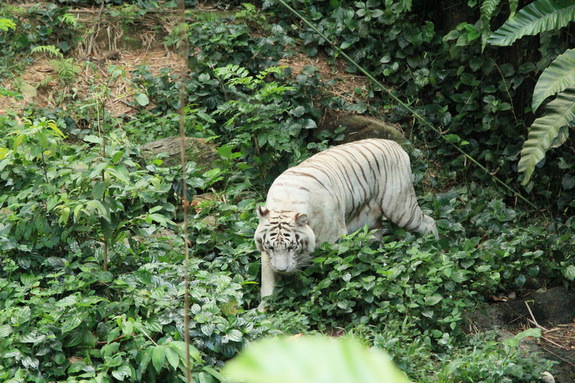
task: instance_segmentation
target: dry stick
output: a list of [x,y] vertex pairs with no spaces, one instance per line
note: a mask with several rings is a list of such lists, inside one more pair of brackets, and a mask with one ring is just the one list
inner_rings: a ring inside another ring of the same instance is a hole
[[532,311],[527,301],[524,302],[530,314],[532,319],[529,321],[531,322],[538,328],[542,330],[546,331],[548,330],[544,327],[538,324],[537,320],[536,320]]
[[104,7],[105,1],[101,0],[101,6],[99,12],[97,16],[97,23],[96,28],[94,33],[90,36],[89,43],[87,50],[87,57],[90,57],[93,43],[94,39],[97,35],[99,32],[100,28],[101,18]]
[[[531,319],[528,319],[528,321],[535,325],[535,326],[543,331],[548,332],[550,331],[546,329],[546,328],[540,325],[535,318],[533,313],[527,301],[524,302],[531,316]],[[554,346],[558,348],[562,348],[561,345],[560,345],[548,338],[544,336],[542,336],[543,339]]]
[[551,350],[547,349],[549,348],[542,347],[545,351],[553,355],[557,358],[566,363],[574,367],[575,367],[575,364],[573,363],[569,360],[556,353]]
[[185,250],[184,267],[185,272],[184,313],[184,336],[186,348],[186,378],[188,383],[192,383],[192,369],[190,355],[190,310],[189,287],[190,283],[189,278],[189,258],[188,235],[188,198],[185,168],[186,163],[185,152],[185,113],[186,93],[185,86],[187,77],[189,57],[188,59],[189,50],[187,34],[187,28],[184,27],[185,19],[185,0],[180,0],[179,4],[180,12],[180,20],[181,30],[180,32],[181,54],[184,60],[184,66],[180,78],[180,94],[179,117],[180,139],[180,154],[182,178],[182,194],[183,222],[184,252]]
[[455,143],[448,140],[439,129],[434,126],[415,110],[400,99],[395,95],[369,72],[360,65],[348,55],[324,34],[320,31],[309,21],[297,11],[286,3],[284,0],[278,0],[281,4],[296,16],[323,39],[333,48],[377,86],[396,102],[412,114],[418,120],[424,125],[434,131],[463,156],[482,170],[487,174],[495,181],[518,198],[522,200],[538,212],[539,210],[534,204],[521,194],[508,185],[498,177],[491,173],[485,166],[480,163],[473,157],[462,149]]

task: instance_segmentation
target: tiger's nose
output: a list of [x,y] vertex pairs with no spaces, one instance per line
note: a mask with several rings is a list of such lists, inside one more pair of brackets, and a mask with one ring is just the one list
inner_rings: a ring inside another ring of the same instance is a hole
[[287,272],[289,268],[289,262],[286,261],[282,259],[278,259],[279,257],[275,259],[272,259],[272,263],[271,265],[273,269],[277,272],[281,273],[283,272]]
[[277,265],[274,267],[275,271],[280,273],[285,272],[286,272],[288,268],[287,264],[280,264],[282,265]]

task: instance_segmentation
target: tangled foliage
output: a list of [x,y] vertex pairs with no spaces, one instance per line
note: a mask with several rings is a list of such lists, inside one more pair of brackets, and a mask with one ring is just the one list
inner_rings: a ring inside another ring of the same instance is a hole
[[[185,358],[183,317],[184,275],[190,276],[192,362],[195,382],[220,382],[219,368],[248,342],[267,335],[309,333],[352,334],[366,344],[387,350],[397,365],[414,381],[429,382],[513,381],[530,382],[550,365],[535,354],[524,355],[516,342],[501,343],[493,336],[465,334],[465,313],[497,293],[535,289],[545,284],[571,286],[575,276],[573,220],[535,215],[492,186],[490,176],[474,170],[446,144],[378,89],[371,89],[367,102],[354,105],[325,93],[325,81],[315,68],[305,67],[296,75],[278,63],[298,50],[337,62],[337,51],[289,15],[277,1],[265,1],[263,12],[250,4],[224,17],[202,16],[189,25],[190,75],[184,84],[187,95],[184,122],[187,136],[208,138],[221,158],[205,173],[190,162],[184,169],[190,195],[201,194],[189,209],[189,238],[181,238],[181,167],[167,167],[160,158],[143,159],[138,144],[178,134],[179,77],[166,69],[156,76],[144,66],[136,69],[131,76],[138,95],[133,101],[126,97],[135,112],[130,118],[113,117],[105,109],[106,88],[61,109],[30,107],[24,119],[12,112],[0,115],[0,350],[0,379],[7,382],[26,381],[43,382],[184,381]],[[527,119],[524,98],[539,62],[524,55],[503,62],[488,49],[481,55],[481,37],[487,29],[468,23],[446,24],[437,12],[421,2],[376,0],[363,2],[293,0],[293,4],[346,52],[389,86],[452,141],[462,145],[503,179],[514,185],[516,156]],[[402,125],[419,150],[411,149],[416,187],[433,193],[418,192],[424,210],[436,219],[442,239],[421,238],[391,227],[382,243],[374,243],[370,232],[361,231],[316,251],[312,266],[297,275],[282,279],[265,315],[258,313],[260,263],[252,238],[257,222],[254,212],[274,177],[289,166],[337,141],[337,132],[318,132],[317,125],[327,107],[374,112]],[[37,45],[58,47],[66,55],[76,35],[63,7],[48,6],[27,13],[2,5],[0,20],[13,20],[15,28],[1,28],[0,40],[6,47],[1,70],[18,73],[12,64]],[[560,177],[555,169],[537,176],[531,189],[539,207],[572,208],[572,153],[557,153]],[[190,246],[191,262],[188,270],[183,267],[184,246]],[[177,26],[164,43],[178,48]],[[2,97],[18,97],[18,91],[0,88]],[[66,1],[66,4],[88,5],[90,1]],[[491,23],[506,15],[490,14]],[[153,2],[132,2],[146,8]]]
[[[488,12],[482,1],[452,4],[466,21],[459,23],[445,15],[446,2],[439,6],[409,1],[394,1],[372,0],[364,2],[295,0],[286,2],[301,13],[340,48],[397,94],[438,130],[432,131],[418,120],[413,124],[411,113],[395,103],[386,93],[374,88],[378,98],[372,106],[387,108],[387,118],[412,128],[412,139],[423,141],[438,153],[440,161],[465,170],[476,180],[491,182],[491,175],[465,165],[465,159],[438,138],[438,131],[451,141],[455,142],[507,183],[519,189],[517,166],[517,156],[533,118],[531,111],[531,95],[535,84],[533,79],[548,62],[575,42],[569,33],[558,35],[553,41],[545,39],[540,42],[526,38],[517,42],[514,50],[503,50],[485,46],[486,34],[508,16],[509,10],[504,7],[496,7]],[[527,189],[536,198],[551,208],[560,210],[573,207],[573,201],[562,197],[573,188],[572,181],[572,153],[568,150],[561,150],[544,165],[549,170],[536,175],[536,181],[530,183]],[[300,23],[278,0],[266,0],[264,7],[282,16],[280,23],[286,31],[293,31],[310,55],[327,54],[336,57],[338,52],[307,26],[298,27]],[[540,57],[534,53],[539,49],[546,54]],[[481,22],[477,22],[481,7]]]

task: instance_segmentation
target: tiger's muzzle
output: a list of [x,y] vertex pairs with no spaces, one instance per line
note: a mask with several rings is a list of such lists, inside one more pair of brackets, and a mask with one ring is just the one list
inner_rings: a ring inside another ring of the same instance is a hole
[[285,250],[283,251],[279,251],[267,252],[270,257],[270,264],[273,270],[278,273],[287,274],[292,273],[298,270],[297,254],[292,251]]

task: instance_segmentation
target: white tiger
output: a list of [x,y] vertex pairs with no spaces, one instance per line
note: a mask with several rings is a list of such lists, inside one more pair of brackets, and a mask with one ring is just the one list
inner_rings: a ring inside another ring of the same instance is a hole
[[[257,248],[261,253],[261,299],[272,294],[275,282],[275,273],[290,273],[305,265],[310,253],[323,242],[334,243],[340,236],[354,232],[366,225],[370,228],[380,228],[384,218],[402,227],[424,234],[433,233],[438,239],[438,233],[434,219],[424,214],[418,205],[413,187],[409,156],[396,142],[382,139],[366,139],[330,148],[315,155],[282,173],[273,183],[268,193],[265,207],[259,207],[257,211],[260,221],[254,236]],[[265,308],[261,302],[259,309]]]

